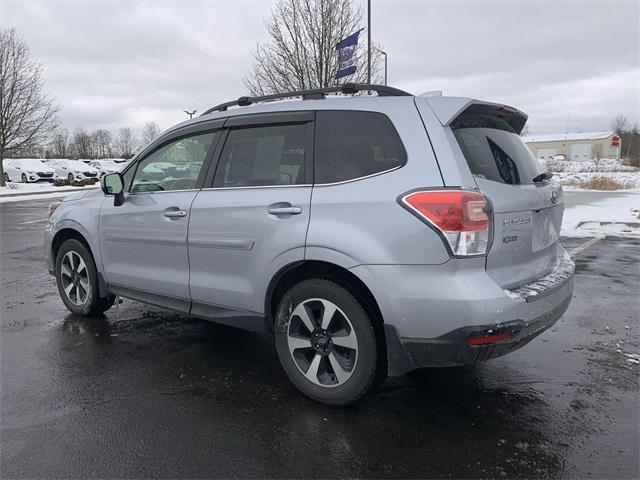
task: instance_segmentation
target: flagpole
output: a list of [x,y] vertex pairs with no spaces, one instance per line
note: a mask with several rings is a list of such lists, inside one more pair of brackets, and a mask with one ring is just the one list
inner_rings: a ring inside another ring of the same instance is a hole
[[368,18],[368,26],[367,30],[368,34],[368,51],[367,60],[368,64],[367,75],[367,83],[371,85],[371,0],[368,0],[367,14]]

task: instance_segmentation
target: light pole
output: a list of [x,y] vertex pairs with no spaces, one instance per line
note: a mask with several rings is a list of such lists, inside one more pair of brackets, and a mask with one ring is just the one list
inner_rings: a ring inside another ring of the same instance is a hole
[[367,60],[368,64],[367,75],[367,83],[371,85],[371,0],[368,0],[367,17],[368,15],[368,26],[367,30],[368,36],[368,51]]
[[194,109],[194,110],[190,112],[191,111],[184,110],[184,114],[185,113],[188,115],[191,120],[194,114],[198,111]]
[[384,85],[387,86],[387,54],[386,52],[379,49],[378,50],[383,56],[384,54]]

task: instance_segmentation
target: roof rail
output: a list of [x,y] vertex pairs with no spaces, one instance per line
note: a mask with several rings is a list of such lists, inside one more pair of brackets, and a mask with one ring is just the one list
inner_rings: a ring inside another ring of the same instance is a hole
[[217,105],[205,111],[202,115],[206,115],[213,112],[220,111],[225,111],[231,106],[246,106],[261,102],[296,97],[301,97],[305,100],[310,99],[324,99],[326,94],[332,93],[353,94],[362,91],[374,91],[380,96],[411,96],[412,94],[402,90],[391,87],[380,85],[366,84],[346,83],[339,86],[279,93],[255,97],[245,96],[241,97],[236,100]]

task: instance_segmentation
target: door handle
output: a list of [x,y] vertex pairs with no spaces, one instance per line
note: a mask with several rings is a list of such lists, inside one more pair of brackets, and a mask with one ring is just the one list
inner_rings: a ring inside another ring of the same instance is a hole
[[288,207],[272,207],[267,210],[269,214],[276,215],[284,215],[286,214],[291,215],[302,214],[302,208],[295,206],[290,206]]
[[187,212],[183,210],[172,210],[168,211],[166,211],[162,214],[166,217],[171,218],[176,218],[185,217],[187,216]]

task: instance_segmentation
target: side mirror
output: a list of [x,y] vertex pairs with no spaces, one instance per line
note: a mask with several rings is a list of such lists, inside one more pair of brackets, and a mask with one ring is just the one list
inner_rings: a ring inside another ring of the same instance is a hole
[[122,176],[119,172],[111,173],[112,174],[104,175],[100,180],[101,188],[105,195],[110,196],[114,196],[114,206],[121,206],[124,202],[124,180]]

